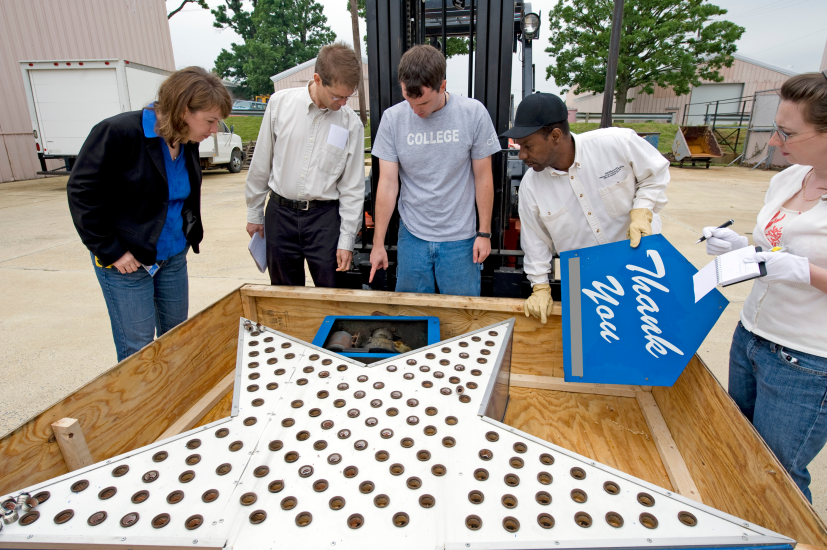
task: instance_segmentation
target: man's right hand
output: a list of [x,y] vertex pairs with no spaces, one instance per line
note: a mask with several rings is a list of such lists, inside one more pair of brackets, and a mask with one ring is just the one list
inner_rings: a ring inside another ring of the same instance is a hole
[[545,324],[552,311],[553,301],[551,297],[549,284],[535,284],[533,287],[533,293],[524,303],[524,312],[526,317],[533,316]]
[[261,238],[264,238],[264,224],[259,224],[247,223],[246,230],[248,234],[251,238],[257,232]]
[[388,269],[388,257],[384,246],[380,246],[374,245],[373,250],[372,248],[370,259],[372,267],[369,279],[369,282],[372,282],[376,271],[380,269]]

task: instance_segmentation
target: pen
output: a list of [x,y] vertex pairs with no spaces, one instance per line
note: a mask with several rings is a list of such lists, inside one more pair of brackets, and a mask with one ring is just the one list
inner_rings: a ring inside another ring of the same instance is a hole
[[[719,229],[728,227],[734,224],[734,219],[731,219],[726,222],[718,227]],[[695,244],[697,244],[706,240],[706,236],[702,236]]]

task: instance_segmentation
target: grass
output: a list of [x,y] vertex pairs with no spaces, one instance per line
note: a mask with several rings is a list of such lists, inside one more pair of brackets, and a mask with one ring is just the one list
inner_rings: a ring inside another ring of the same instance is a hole
[[[629,128],[639,132],[660,132],[658,150],[662,153],[667,153],[671,151],[671,147],[678,130],[678,125],[663,123],[647,122],[649,123],[615,123],[614,126]],[[256,139],[263,117],[247,116],[230,116],[224,121],[228,126],[233,124],[235,133],[240,136],[243,142]],[[572,132],[581,133],[597,129],[600,123],[574,123],[570,125]],[[744,142],[742,135],[738,144],[739,153],[743,150]],[[365,147],[370,147],[369,129],[365,137]],[[723,131],[724,135],[728,133],[723,127],[718,130]],[[370,120],[366,129],[370,128]],[[367,153],[366,158],[371,157]]]
[[[647,123],[613,123],[617,127],[629,128],[641,133],[646,132],[660,132],[658,146],[658,150],[662,153],[667,153],[671,151],[671,147],[676,135],[678,129],[677,125],[666,123],[658,123],[651,122]],[[571,130],[576,133],[582,133],[600,128],[598,123],[574,123],[570,125]]]
[[263,117],[259,116],[230,116],[224,121],[227,126],[234,125],[234,132],[241,137],[243,143],[257,138]]
[[[257,139],[262,121],[264,117],[250,116],[230,116],[224,121],[227,126],[234,125],[234,132],[241,137],[242,141],[246,143],[248,141]],[[365,138],[364,147],[366,148],[370,147],[370,137],[369,133],[370,121],[368,118],[366,129],[367,129]],[[365,154],[366,159],[370,158],[370,154]]]

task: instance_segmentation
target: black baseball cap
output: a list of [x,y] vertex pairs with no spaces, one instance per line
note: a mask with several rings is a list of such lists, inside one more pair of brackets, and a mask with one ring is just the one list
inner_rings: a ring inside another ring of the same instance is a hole
[[539,92],[524,98],[518,106],[513,127],[499,136],[503,138],[524,138],[534,133],[547,125],[568,120],[568,111],[566,105],[557,95]]

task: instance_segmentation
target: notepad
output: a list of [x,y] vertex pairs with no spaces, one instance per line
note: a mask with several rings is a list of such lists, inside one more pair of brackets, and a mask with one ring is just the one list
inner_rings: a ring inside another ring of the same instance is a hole
[[258,269],[262,274],[267,270],[266,256],[266,240],[260,236],[258,232],[253,234],[253,235],[248,245],[248,249]]
[[754,252],[762,252],[761,247],[748,246],[743,248],[730,252],[718,256],[693,276],[695,299],[696,303],[717,286],[728,286],[766,275],[766,267],[764,262],[754,263],[744,263],[743,258]]

